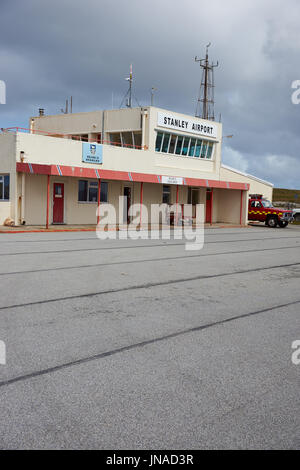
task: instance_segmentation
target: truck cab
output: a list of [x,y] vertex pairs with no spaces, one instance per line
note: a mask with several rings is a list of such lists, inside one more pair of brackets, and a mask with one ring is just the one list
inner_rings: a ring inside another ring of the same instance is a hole
[[280,208],[275,208],[271,202],[263,197],[263,195],[259,194],[252,194],[249,196],[248,215],[248,221],[255,221],[264,222],[267,226],[275,228],[277,226],[284,228],[288,225],[288,223],[293,221],[293,212],[289,210],[285,210]]

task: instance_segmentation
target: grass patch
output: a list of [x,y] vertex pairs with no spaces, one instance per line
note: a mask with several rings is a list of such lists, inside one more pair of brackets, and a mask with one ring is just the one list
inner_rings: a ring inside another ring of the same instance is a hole
[[282,201],[286,202],[299,203],[300,205],[300,190],[276,188],[274,188],[273,191],[273,201]]

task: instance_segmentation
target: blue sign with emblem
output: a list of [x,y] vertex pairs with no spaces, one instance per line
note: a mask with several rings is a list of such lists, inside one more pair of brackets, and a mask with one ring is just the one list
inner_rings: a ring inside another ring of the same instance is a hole
[[102,157],[103,152],[103,148],[102,144],[98,144],[94,143],[84,142],[82,145],[82,161],[86,163],[98,164],[102,164],[103,156]]

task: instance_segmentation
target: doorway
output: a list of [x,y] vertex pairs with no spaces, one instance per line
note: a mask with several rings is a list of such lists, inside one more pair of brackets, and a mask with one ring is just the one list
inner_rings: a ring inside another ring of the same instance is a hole
[[189,187],[188,190],[188,204],[191,205],[192,205],[192,218],[194,219],[196,216],[196,207],[200,202],[200,196],[199,194],[200,192],[198,188],[193,188]]
[[191,193],[192,212],[192,217],[195,218],[196,216],[196,206],[199,202],[199,190],[194,188],[192,188]]
[[54,183],[53,188],[53,224],[63,224],[64,222],[64,184],[62,183]]
[[123,221],[128,224],[130,223],[129,210],[131,203],[132,192],[131,187],[125,185],[123,193],[124,198],[123,217]]

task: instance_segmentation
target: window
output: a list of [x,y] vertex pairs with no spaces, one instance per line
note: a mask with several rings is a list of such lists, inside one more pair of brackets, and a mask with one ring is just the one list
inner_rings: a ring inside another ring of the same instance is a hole
[[142,149],[142,132],[132,132],[133,138],[133,144],[135,149]]
[[182,155],[186,156],[188,153],[189,144],[190,138],[186,137],[185,137],[183,142],[182,151]]
[[183,137],[182,136],[178,136],[177,141],[175,153],[178,155],[181,155],[182,145],[183,141]]
[[207,145],[208,143],[203,141],[202,144],[200,156],[200,158],[205,158],[206,156],[207,149]]
[[177,136],[176,135],[172,135],[171,138],[169,146],[169,151],[167,152],[173,154],[175,149],[176,141]]
[[88,181],[83,180],[79,180],[78,185],[78,201],[87,201],[88,185]]
[[141,149],[142,141],[142,135],[141,131],[129,131],[125,132],[120,132],[110,133],[109,136],[109,141],[110,145],[122,147],[127,148]]
[[88,142],[89,138],[88,134],[80,134],[76,135],[72,135],[71,138],[73,140],[79,141]]
[[89,141],[94,141],[98,143],[99,144],[101,144],[101,133],[92,133],[91,135],[90,133],[90,137]]
[[[97,202],[98,196],[98,182],[90,181],[88,187],[88,201],[91,202]],[[101,201],[101,196],[100,199]]]
[[213,143],[211,142],[208,143],[208,148],[207,152],[206,159],[211,159],[212,157]]
[[199,158],[200,157],[200,153],[202,142],[202,141],[198,139],[196,145],[195,157]]
[[189,156],[193,156],[192,157],[194,156],[195,146],[196,139],[194,139],[192,138],[190,142],[189,152]]
[[198,138],[172,134],[164,132],[157,132],[155,146],[155,151],[177,155],[186,156],[194,158],[200,158],[204,159],[211,160],[213,156],[214,142],[208,141],[203,140]]
[[263,207],[267,208],[271,208],[273,207],[272,203],[268,200],[261,200],[261,202],[263,206]]
[[163,185],[163,198],[162,202],[168,204],[170,204],[170,186],[166,185]]
[[120,147],[122,146],[121,133],[110,133],[110,145],[118,146]]
[[164,133],[163,144],[162,142],[162,147],[161,151],[165,153],[169,152],[168,151],[169,146],[170,134],[166,133]]
[[9,175],[0,175],[0,200],[9,200],[9,187],[10,179]]
[[[79,180],[78,185],[78,202],[89,202],[94,203],[98,202],[98,181]],[[101,181],[100,202],[108,202],[108,183]]]
[[122,135],[122,145],[125,147],[130,147],[130,148],[134,147],[133,134],[132,132],[123,132]]
[[161,146],[163,135],[163,133],[158,132],[156,138],[156,143],[155,148],[156,152],[160,152],[161,150]]

